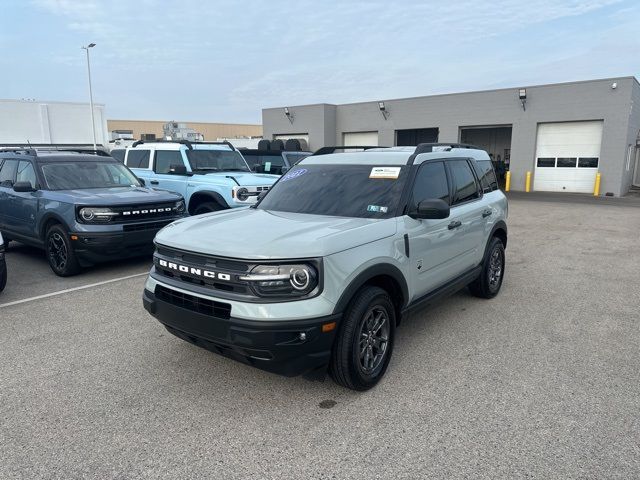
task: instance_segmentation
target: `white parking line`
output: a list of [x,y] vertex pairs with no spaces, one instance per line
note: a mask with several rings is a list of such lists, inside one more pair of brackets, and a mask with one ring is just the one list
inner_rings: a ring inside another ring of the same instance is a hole
[[148,275],[148,271],[143,273],[135,274],[86,285],[58,291],[28,298],[6,303],[0,304],[0,308],[8,307],[42,299],[77,291],[96,287],[129,279]]

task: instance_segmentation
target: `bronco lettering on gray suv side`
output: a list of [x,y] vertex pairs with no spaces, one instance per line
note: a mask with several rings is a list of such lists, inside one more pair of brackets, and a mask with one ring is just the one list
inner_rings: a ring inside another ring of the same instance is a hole
[[372,387],[383,377],[392,356],[396,327],[405,313],[466,286],[478,297],[491,298],[498,294],[504,277],[507,236],[507,199],[499,189],[488,153],[471,146],[455,144],[422,144],[417,147],[376,148],[360,152],[309,156],[285,175],[250,209],[221,211],[175,222],[157,234],[154,264],[146,283],[143,299],[145,308],[176,336],[197,345],[266,370],[290,376],[323,374],[328,370],[335,381],[348,388],[362,391]]

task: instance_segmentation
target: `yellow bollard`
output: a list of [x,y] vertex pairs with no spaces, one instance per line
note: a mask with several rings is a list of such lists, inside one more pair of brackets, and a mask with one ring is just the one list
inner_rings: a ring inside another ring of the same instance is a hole
[[505,184],[505,191],[508,192],[510,191],[511,179],[511,171],[507,171],[506,173]]
[[528,171],[526,173],[526,179],[525,190],[526,192],[530,192],[531,184],[531,173],[532,172]]
[[601,181],[601,173],[597,172],[596,175],[593,195],[595,196],[599,196]]

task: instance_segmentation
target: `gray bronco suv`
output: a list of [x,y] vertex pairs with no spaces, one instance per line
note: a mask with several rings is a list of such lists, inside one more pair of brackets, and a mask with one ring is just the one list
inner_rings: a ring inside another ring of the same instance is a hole
[[504,277],[507,236],[507,200],[497,185],[490,158],[485,151],[461,144],[422,144],[417,147],[376,148],[360,152],[309,156],[284,175],[254,207],[222,211],[177,221],[158,232],[153,266],[144,288],[144,307],[175,335],[194,344],[269,371],[290,376],[302,374],[317,378],[328,371],[336,382],[351,389],[366,390],[376,384],[385,373],[392,354],[396,328],[406,313],[467,286],[478,297],[491,298],[498,294]]

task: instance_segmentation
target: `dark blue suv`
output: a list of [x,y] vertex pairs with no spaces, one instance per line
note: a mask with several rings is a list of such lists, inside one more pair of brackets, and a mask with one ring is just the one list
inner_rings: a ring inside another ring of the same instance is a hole
[[186,215],[184,202],[180,194],[147,188],[129,169],[116,160],[108,156],[67,151],[36,151],[29,148],[10,151],[0,151],[0,229],[6,244],[11,240],[45,249],[51,269],[59,276],[69,276],[78,273],[82,267],[107,260],[149,254],[153,252],[153,239],[159,230],[173,221]]

